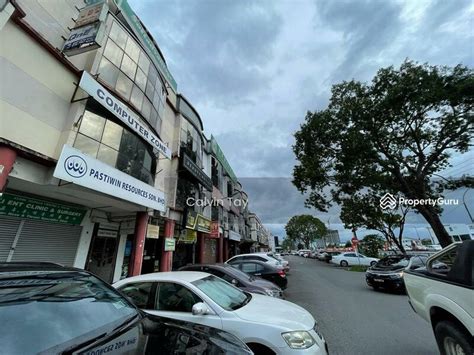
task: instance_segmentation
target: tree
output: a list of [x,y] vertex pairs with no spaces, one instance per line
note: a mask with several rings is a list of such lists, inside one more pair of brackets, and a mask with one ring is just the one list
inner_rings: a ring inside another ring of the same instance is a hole
[[295,248],[295,243],[291,239],[287,237],[282,241],[282,245],[281,245],[283,250],[294,250]]
[[285,227],[287,238],[289,238],[295,242],[301,243],[309,250],[311,242],[322,237],[327,231],[324,223],[317,218],[310,215],[298,215],[292,217],[288,222]]
[[344,247],[347,248],[348,248],[352,247],[352,245],[351,241],[348,241],[346,242]]
[[371,235],[367,235],[359,242],[358,246],[358,250],[360,253],[370,257],[378,258],[379,256],[379,250],[383,248],[384,244],[384,240],[379,235],[373,234],[369,234]]
[[380,232],[386,239],[390,246],[394,244],[403,254],[406,254],[402,241],[406,216],[410,209],[400,205],[396,210],[382,210],[379,206],[381,196],[374,193],[366,192],[353,195],[349,198],[341,200],[342,205],[340,217],[346,228],[358,228],[363,227]]
[[[309,192],[306,204],[325,212],[333,203],[340,203],[354,195],[368,189],[379,195],[391,192],[411,200],[437,200],[446,189],[473,185],[473,178],[466,177],[451,181],[436,179],[439,172],[449,166],[449,159],[453,153],[464,154],[472,145],[474,106],[474,71],[464,66],[440,67],[406,61],[397,70],[392,67],[380,69],[370,84],[355,81],[345,82],[333,86],[330,102],[326,110],[307,113],[305,121],[295,135],[296,141],[293,149],[299,164],[293,170],[293,183],[303,193]],[[422,215],[432,228],[442,246],[448,245],[451,240],[440,219],[441,207],[430,203],[414,205],[414,210]],[[332,185],[330,192],[325,188]]]

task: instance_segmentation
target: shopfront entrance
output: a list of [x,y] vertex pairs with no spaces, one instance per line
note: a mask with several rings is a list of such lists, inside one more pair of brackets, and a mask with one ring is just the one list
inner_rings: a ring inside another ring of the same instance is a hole
[[96,224],[93,239],[89,251],[88,261],[86,265],[86,270],[90,271],[104,280],[108,282],[112,282],[115,268],[115,264],[119,240],[118,230],[105,229],[101,228],[99,224]]

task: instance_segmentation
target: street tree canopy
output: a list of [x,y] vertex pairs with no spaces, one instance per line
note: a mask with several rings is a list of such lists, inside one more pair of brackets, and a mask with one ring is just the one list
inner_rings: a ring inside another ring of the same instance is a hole
[[379,250],[383,249],[384,244],[383,237],[382,239],[379,235],[373,234],[369,234],[371,235],[367,235],[359,242],[358,247],[358,251],[363,254],[370,257],[378,258],[379,256]]
[[317,218],[313,216],[309,215],[298,215],[292,217],[288,222],[285,227],[287,238],[297,243],[303,244],[306,249],[309,249],[311,244],[314,240],[322,238],[327,232],[327,230],[323,222]]
[[[322,111],[308,112],[305,121],[295,136],[296,142],[293,148],[299,164],[294,167],[293,182],[302,193],[308,193],[306,204],[325,212],[334,203],[342,204],[354,196],[368,190],[380,195],[390,192],[410,199],[426,200],[441,197],[444,190],[455,187],[467,186],[473,182],[468,177],[454,181],[436,180],[437,174],[449,166],[449,158],[454,154],[461,154],[468,151],[474,131],[473,119],[474,113],[474,71],[462,65],[454,67],[440,67],[406,61],[397,70],[392,67],[380,69],[370,84],[352,80],[334,85],[328,108]],[[440,219],[441,207],[419,203],[414,209],[423,216],[433,229],[441,245],[447,246],[451,241]],[[328,193],[327,186],[333,186]]]

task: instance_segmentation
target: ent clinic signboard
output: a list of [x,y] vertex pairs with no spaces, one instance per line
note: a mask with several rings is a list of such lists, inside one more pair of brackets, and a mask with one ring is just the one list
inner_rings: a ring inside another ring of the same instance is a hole
[[166,158],[171,159],[171,150],[152,132],[143,124],[140,121],[134,112],[110,93],[101,85],[88,73],[84,71],[80,81],[79,86],[103,106],[153,147],[163,154]]
[[164,193],[141,181],[126,174],[67,145],[64,146],[54,172],[54,177],[94,190],[143,206],[164,212],[166,208]]

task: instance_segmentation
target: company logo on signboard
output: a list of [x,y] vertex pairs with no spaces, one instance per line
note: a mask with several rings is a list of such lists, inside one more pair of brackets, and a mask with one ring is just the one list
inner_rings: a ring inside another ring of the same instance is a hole
[[87,171],[87,164],[84,159],[76,155],[71,155],[65,160],[64,165],[66,172],[71,176],[75,178],[79,178],[85,175]]

